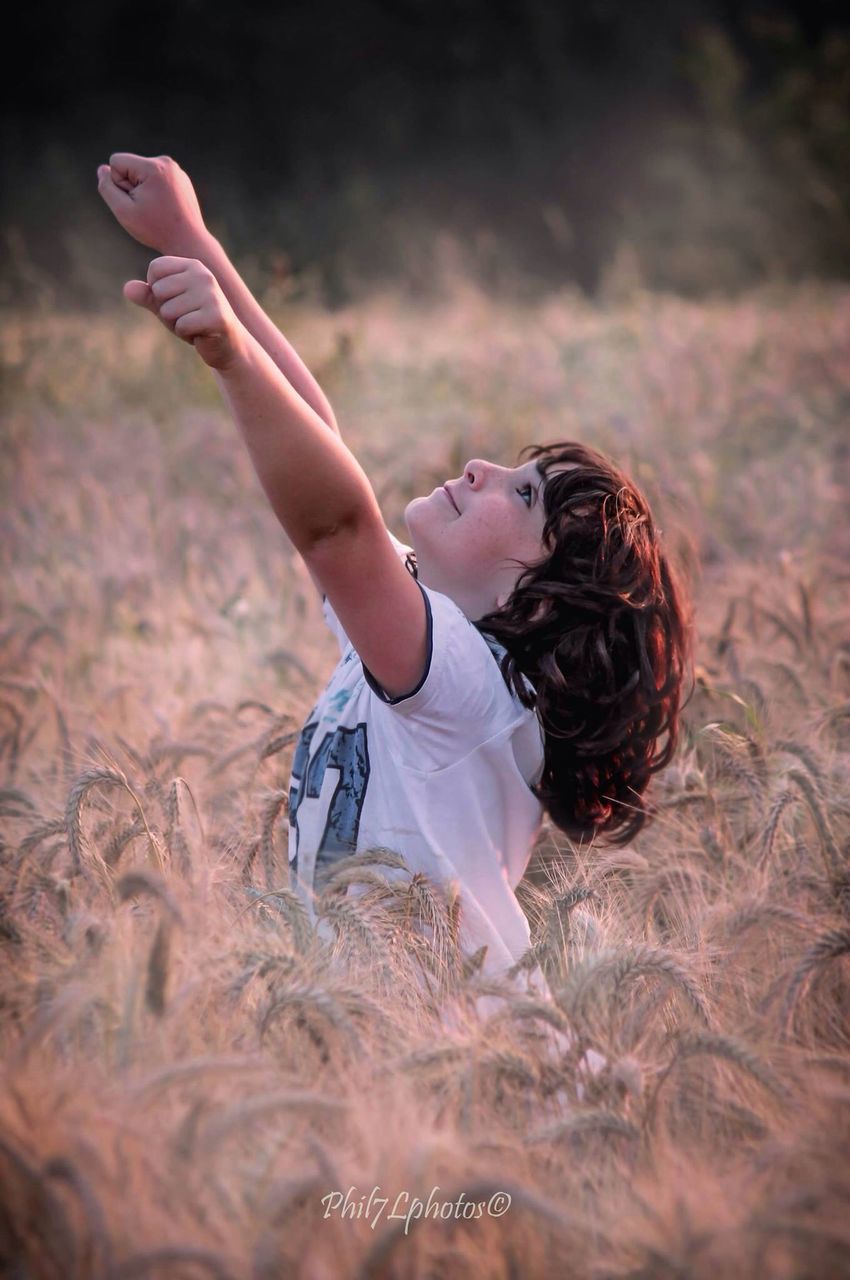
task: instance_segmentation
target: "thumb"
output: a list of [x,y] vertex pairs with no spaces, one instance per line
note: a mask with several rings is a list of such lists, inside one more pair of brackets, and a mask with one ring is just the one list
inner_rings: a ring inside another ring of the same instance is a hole
[[154,314],[158,314],[156,302],[152,289],[146,282],[139,280],[130,280],[123,286],[123,296],[136,305],[151,310]]

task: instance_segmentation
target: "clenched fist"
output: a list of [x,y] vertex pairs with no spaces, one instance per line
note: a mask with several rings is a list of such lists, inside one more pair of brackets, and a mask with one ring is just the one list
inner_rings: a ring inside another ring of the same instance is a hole
[[191,180],[175,161],[168,156],[144,157],[129,153],[114,153],[109,162],[98,167],[98,191],[121,225],[139,242],[162,253],[188,255],[196,251],[207,231]]
[[128,300],[153,312],[168,329],[185,341],[193,345],[207,365],[220,371],[227,369],[244,354],[247,335],[210,270],[197,260],[171,256],[155,258],[150,264],[146,281],[134,280],[126,283],[122,292]]

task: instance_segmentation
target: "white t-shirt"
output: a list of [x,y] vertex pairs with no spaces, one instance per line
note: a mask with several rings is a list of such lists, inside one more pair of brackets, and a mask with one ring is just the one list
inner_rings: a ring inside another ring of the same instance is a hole
[[[471,951],[487,944],[484,972],[495,977],[518,960],[529,945],[528,923],[514,892],[525,870],[542,817],[542,806],[531,790],[543,768],[543,737],[538,718],[509,691],[497,662],[505,651],[493,638],[486,639],[450,598],[419,583],[427,606],[428,646],[425,671],[417,687],[402,697],[387,696],[364,667],[327,600],[324,604],[325,619],[340,643],[341,659],[302,729],[291,768],[289,853],[291,881],[314,919],[311,897],[315,873],[349,854],[380,846],[400,852],[412,873],[420,871],[441,886],[456,881],[461,903],[460,942]],[[387,533],[401,558],[411,549]]]

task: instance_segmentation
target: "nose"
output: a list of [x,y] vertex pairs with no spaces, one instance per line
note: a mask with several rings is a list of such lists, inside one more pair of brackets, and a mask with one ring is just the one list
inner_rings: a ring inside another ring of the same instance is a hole
[[471,459],[466,465],[464,472],[464,480],[474,489],[479,489],[483,483],[487,472],[493,469],[493,465],[481,459]]

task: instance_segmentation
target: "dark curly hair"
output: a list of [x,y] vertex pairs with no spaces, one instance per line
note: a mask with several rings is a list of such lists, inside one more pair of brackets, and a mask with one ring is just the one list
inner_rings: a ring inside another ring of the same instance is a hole
[[[683,681],[692,661],[693,627],[689,596],[662,549],[647,500],[630,478],[599,451],[575,441],[523,448],[519,457],[534,456],[543,475],[545,560],[524,568],[507,603],[476,621],[478,629],[496,638],[507,651],[501,662],[502,677],[526,707],[535,707],[545,734],[544,771],[535,791],[554,823],[574,840],[603,835],[610,844],[625,845],[646,824],[648,813],[643,795],[652,775],[669,763],[677,745]],[[523,676],[535,687],[530,693]]]

